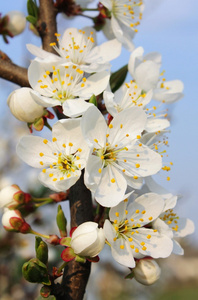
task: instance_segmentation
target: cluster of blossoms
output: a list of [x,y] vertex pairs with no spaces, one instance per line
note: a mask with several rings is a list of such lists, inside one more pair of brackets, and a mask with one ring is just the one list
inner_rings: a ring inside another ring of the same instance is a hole
[[[96,42],[96,31],[89,26],[80,30],[68,28],[61,37],[56,33],[57,43],[50,44],[57,54],[52,54],[33,45],[27,45],[28,50],[35,56],[28,69],[28,77],[31,88],[22,88],[15,91],[8,97],[8,104],[15,117],[40,131],[46,123],[46,118],[52,118],[52,114],[45,108],[52,107],[66,118],[53,124],[51,141],[41,136],[24,136],[17,145],[17,155],[30,166],[41,169],[39,179],[43,185],[56,192],[64,192],[74,185],[84,173],[84,185],[90,190],[97,205],[109,210],[109,218],[101,220],[99,229],[96,222],[86,222],[71,232],[71,237],[63,235],[60,244],[66,247],[61,256],[63,260],[67,262],[74,259],[83,262],[87,259],[93,261],[98,261],[97,257],[106,242],[111,248],[113,258],[119,263],[133,270],[133,274],[137,280],[145,284],[150,284],[156,281],[160,274],[160,269],[153,259],[168,257],[172,252],[183,255],[183,250],[175,238],[185,236],[195,231],[192,221],[178,217],[173,210],[178,198],[160,187],[154,182],[151,176],[156,174],[162,169],[166,171],[171,170],[164,160],[162,147],[168,143],[164,135],[170,125],[166,112],[156,111],[163,105],[177,101],[182,97],[183,85],[180,80],[166,81],[161,70],[161,54],[153,52],[143,56],[143,48],[139,47],[132,51],[128,63],[129,81],[122,85],[113,93],[110,86],[111,66],[110,61],[118,57],[121,52],[122,45],[131,51],[133,48],[132,39],[142,18],[143,4],[141,0],[101,1],[101,13],[106,21],[105,27],[112,28],[111,39],[98,46]],[[12,205],[16,187],[1,191],[0,200],[7,199],[2,206],[7,206],[2,221],[6,229],[15,230],[13,218],[22,220],[20,224],[24,225],[22,217],[16,209],[20,209],[19,205]],[[150,274],[143,279],[141,274],[148,269]],[[151,106],[152,99],[162,103]],[[143,192],[142,186],[147,184],[148,192]],[[23,232],[20,226],[18,231]]]

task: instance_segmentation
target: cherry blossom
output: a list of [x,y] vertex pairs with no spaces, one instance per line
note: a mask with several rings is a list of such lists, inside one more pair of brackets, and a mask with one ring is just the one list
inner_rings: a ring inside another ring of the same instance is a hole
[[157,173],[161,167],[161,156],[139,142],[141,134],[144,129],[147,118],[143,110],[137,107],[130,108],[116,115],[112,122],[107,126],[105,119],[96,107],[93,106],[87,110],[83,116],[81,125],[83,134],[90,148],[90,152],[85,171],[85,185],[93,192],[97,202],[104,206],[110,207],[118,204],[124,196],[127,186],[127,184],[136,188],[140,188],[142,184],[142,177]]
[[81,170],[86,166],[87,146],[82,136],[80,126],[80,119],[69,119],[67,120],[60,120],[52,127],[52,142],[49,141],[41,137],[35,136],[26,136],[22,138],[17,146],[17,153],[21,159],[31,166],[38,168],[42,168],[42,171],[39,175],[39,179],[43,185],[48,187],[53,190],[58,192],[67,190],[73,185],[74,185],[81,175]]
[[164,206],[164,201],[161,196],[154,193],[147,193],[135,199],[135,200],[128,204],[128,198],[121,202],[116,206],[110,209],[109,215],[110,221],[105,219],[104,228],[105,236],[110,245],[113,258],[121,264],[131,268],[135,268],[135,258],[138,259],[147,256],[155,258],[163,257],[167,257],[171,254],[173,247],[172,239],[161,233],[156,229],[148,228],[144,226],[149,224],[159,216],[163,210]]

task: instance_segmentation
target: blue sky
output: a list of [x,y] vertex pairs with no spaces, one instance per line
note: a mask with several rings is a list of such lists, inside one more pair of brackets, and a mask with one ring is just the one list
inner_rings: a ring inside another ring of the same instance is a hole
[[[183,198],[179,201],[178,210],[182,216],[187,216],[193,220],[198,227],[198,220],[197,216],[198,206],[198,195],[197,190],[198,174],[198,161],[197,157],[198,141],[198,105],[197,84],[198,78],[196,75],[198,68],[198,0],[187,0],[182,6],[182,0],[145,0],[146,7],[142,22],[139,28],[139,32],[136,36],[134,42],[136,46],[143,46],[145,53],[152,51],[159,51],[162,55],[163,64],[162,69],[166,70],[165,76],[167,80],[178,79],[183,80],[185,88],[184,92],[185,96],[182,100],[169,106],[169,113],[171,116],[171,133],[169,136],[169,158],[174,164],[173,168],[170,174],[171,179],[169,183],[165,180],[166,174],[159,176],[159,181],[168,189],[173,193],[183,195]],[[25,47],[25,43],[35,43],[39,44],[39,39],[30,34],[28,28],[23,35],[10,39],[9,45],[5,45],[0,38],[1,49],[7,53],[14,62],[27,67],[30,56]],[[26,12],[26,0],[9,0],[0,2],[0,11],[4,14],[10,10],[20,10]],[[6,103],[6,99],[12,89],[18,87],[0,79],[1,99],[2,103]],[[122,56],[113,63],[113,69],[117,69],[128,62],[129,53],[123,49]],[[69,26],[74,26],[75,20],[71,22],[63,18],[59,18],[61,22],[59,27],[60,31]],[[85,19],[79,17],[78,26],[91,25],[89,21],[85,25]],[[7,106],[1,105],[1,113],[7,111]],[[195,232],[194,237],[198,244],[198,238]],[[100,40],[105,39],[100,36]]]

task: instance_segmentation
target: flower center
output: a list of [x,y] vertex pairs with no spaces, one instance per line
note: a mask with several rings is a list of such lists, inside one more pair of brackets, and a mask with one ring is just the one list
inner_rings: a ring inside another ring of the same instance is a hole
[[178,223],[179,216],[177,216],[177,214],[172,211],[174,210],[170,209],[166,211],[165,211],[163,215],[159,218],[168,224],[169,225],[170,225],[172,230],[177,231],[178,231],[178,227],[179,227],[177,223]]
[[[72,99],[75,98],[74,93],[76,91],[78,91],[85,86],[86,78],[84,77],[83,79],[83,71],[78,68],[75,66],[63,66],[57,69],[56,68],[55,66],[52,66],[53,72],[48,71],[48,70],[43,74],[43,78],[38,80],[38,83],[41,83],[40,88],[46,91],[49,96],[47,96],[57,100],[58,100],[62,103],[68,99]],[[46,96],[45,94],[44,92],[44,96]]]
[[[69,33],[69,36],[68,40],[71,39],[71,43],[69,43],[65,48],[65,45],[59,39],[60,34],[54,34],[58,37],[57,38],[58,47],[55,42],[50,44],[60,56],[64,58],[68,61],[72,61],[75,64],[82,65],[80,64],[85,64],[86,57],[93,47],[93,46],[95,42],[93,36],[93,32],[90,32],[90,34],[87,38],[86,33],[85,31],[79,30],[76,37],[72,35],[72,32]],[[79,40],[78,41],[78,42],[75,41]]]

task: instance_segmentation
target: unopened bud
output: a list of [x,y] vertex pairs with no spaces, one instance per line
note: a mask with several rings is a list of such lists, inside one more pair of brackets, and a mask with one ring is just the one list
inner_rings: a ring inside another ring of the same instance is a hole
[[36,239],[35,242],[35,246],[37,260],[38,258],[42,263],[47,264],[48,260],[48,247],[47,245],[40,237],[36,236],[35,239]]
[[6,29],[14,36],[18,35],[24,31],[26,24],[26,19],[23,13],[22,13],[18,11],[9,11],[6,16],[8,17],[8,22],[6,26]]
[[141,259],[136,263],[136,267],[133,270],[134,274],[134,278],[139,282],[145,285],[150,285],[154,283],[159,279],[161,272],[161,270],[159,266],[155,260],[151,259]]
[[48,286],[43,286],[40,291],[40,295],[44,298],[48,298],[50,296],[51,292],[51,288]]
[[29,224],[26,223],[22,216],[20,212],[16,210],[6,210],[3,215],[2,219],[2,223],[4,227],[7,231],[13,231],[20,232],[25,234],[30,232],[31,228]]
[[42,117],[44,113],[44,107],[41,106],[34,101],[30,92],[31,88],[24,87],[16,90],[12,92],[9,96],[7,100],[7,103],[12,113],[18,120],[23,121],[29,123],[33,123],[37,119]]
[[63,211],[60,205],[59,204],[56,218],[58,229],[59,227],[59,230],[61,237],[65,237],[67,236],[67,232],[66,228],[67,224],[67,220],[66,219]]
[[94,222],[87,222],[83,223],[79,226],[76,229],[73,233],[71,239],[71,247],[74,251],[74,253],[80,256],[85,257],[94,257],[98,255],[100,253],[104,246],[105,242],[105,238],[104,233],[102,228],[98,229],[98,224]]
[[34,258],[23,264],[22,271],[23,275],[26,280],[33,283],[42,283],[46,285],[50,285],[51,283],[49,279],[48,273],[46,265],[36,258]]
[[7,207],[17,204],[17,203],[13,197],[16,192],[20,191],[19,187],[15,185],[11,185],[13,186],[7,186],[3,188],[0,192],[0,208],[5,207],[3,208]]
[[21,205],[27,205],[31,200],[31,195],[20,190],[20,188],[16,185],[10,185],[12,186],[7,186],[3,188],[0,192],[0,208],[4,207],[5,208],[13,209],[17,209],[21,208]]

